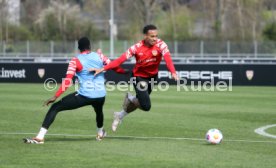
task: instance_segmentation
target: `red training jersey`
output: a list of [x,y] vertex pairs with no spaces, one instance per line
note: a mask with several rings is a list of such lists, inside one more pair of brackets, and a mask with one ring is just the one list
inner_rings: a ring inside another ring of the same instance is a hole
[[141,41],[132,46],[124,53],[118,58],[113,61],[109,64],[104,67],[104,70],[107,70],[112,69],[119,66],[120,65],[128,59],[134,56],[136,60],[136,63],[133,70],[133,75],[136,76],[144,77],[146,78],[155,76],[158,72],[158,68],[163,56],[164,59],[166,63],[168,69],[172,74],[176,73],[175,68],[171,59],[171,55],[169,51],[168,47],[166,43],[160,39],[158,39],[155,45],[149,47],[145,45],[144,40]]

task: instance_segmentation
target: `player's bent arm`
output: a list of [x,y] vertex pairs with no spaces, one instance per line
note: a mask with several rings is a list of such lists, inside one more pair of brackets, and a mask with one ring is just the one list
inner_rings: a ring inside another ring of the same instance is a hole
[[67,74],[64,80],[63,80],[61,85],[58,90],[53,97],[50,98],[44,102],[43,106],[47,106],[51,103],[55,102],[55,101],[62,93],[66,91],[69,86],[71,86],[72,80],[72,78],[75,76],[72,74]]
[[72,80],[74,76],[73,74],[67,74],[65,78],[63,79],[62,83],[59,88],[57,92],[55,93],[55,97],[57,98],[71,86],[72,82]]
[[136,51],[136,47],[138,46],[134,45],[132,46],[118,58],[114,60],[104,67],[105,72],[107,70],[109,70],[115,68],[119,66],[128,59],[131,58],[134,54],[135,56]]
[[79,58],[73,57],[75,58],[72,58],[68,65],[67,72],[66,71],[66,76],[63,80],[61,85],[55,95],[57,97],[58,97],[70,87],[72,83],[72,80],[76,72],[81,71],[83,67],[82,66],[82,65],[78,59]]
[[88,68],[89,73],[90,72],[94,72],[94,76],[95,76],[104,71],[104,68],[99,69],[95,68]]
[[58,97],[54,96],[48,99],[44,102],[43,106],[48,106],[49,104],[54,102],[57,98]]
[[172,74],[176,74],[175,68],[171,58],[171,56],[169,52],[164,55],[164,59],[166,63],[167,68]]
[[[106,56],[102,53],[101,49],[97,49],[97,53],[98,53],[100,57],[103,62],[103,66],[104,64],[105,66],[109,64],[110,64],[111,60]],[[124,74],[128,73],[127,72],[126,70],[119,66],[112,69],[113,70],[117,73]]]
[[93,71],[95,72],[94,75],[95,76],[100,73],[104,71],[105,71],[119,67],[122,63],[126,61],[126,60],[134,55],[136,50],[135,45],[130,48],[118,58],[114,60],[105,66],[103,67],[105,68],[99,69],[91,68],[87,69],[91,72]]
[[118,67],[116,67],[111,70],[113,70],[117,73],[121,74],[125,74],[129,72],[125,69],[124,69],[120,66]]
[[169,52],[168,52],[164,55],[164,59],[166,63],[167,69],[171,72],[173,80],[174,79],[175,80],[179,80],[179,78],[177,74],[176,73],[174,65],[172,61],[171,56]]
[[104,66],[104,70],[106,71],[112,69],[113,69],[120,66],[121,64],[127,60],[127,57],[125,52],[124,54],[123,54],[118,58],[110,62],[108,65]]
[[163,56],[166,63],[167,69],[171,72],[172,76],[173,79],[175,80],[179,80],[179,78],[176,73],[174,65],[171,58],[171,55],[168,48],[167,44],[163,41],[161,41],[160,46],[159,46],[161,50]]

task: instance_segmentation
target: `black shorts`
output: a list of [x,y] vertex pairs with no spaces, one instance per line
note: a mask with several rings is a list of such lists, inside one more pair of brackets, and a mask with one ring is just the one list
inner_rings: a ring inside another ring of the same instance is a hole
[[133,86],[134,86],[136,93],[136,97],[138,98],[140,105],[141,109],[145,111],[149,111],[151,107],[151,101],[149,96],[151,93],[153,89],[155,83],[157,83],[156,78],[157,80],[157,75],[154,76],[149,78],[140,77],[136,76],[137,77],[131,77],[134,78]]
[[58,102],[56,103],[61,110],[70,110],[82,107],[87,105],[91,105],[94,108],[98,110],[99,109],[103,108],[104,103],[105,101],[105,97],[95,98],[88,98],[79,94],[76,92],[74,92],[64,97]]

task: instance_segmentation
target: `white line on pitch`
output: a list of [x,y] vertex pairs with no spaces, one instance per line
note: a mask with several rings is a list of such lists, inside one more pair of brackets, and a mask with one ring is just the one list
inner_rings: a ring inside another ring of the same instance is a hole
[[[170,140],[183,140],[200,141],[206,141],[205,139],[195,138],[177,137],[148,137],[130,136],[108,136],[105,138],[117,138],[128,139],[126,138],[133,139],[153,139]],[[248,140],[237,140],[225,139],[222,141],[227,142],[239,142],[256,143],[276,143],[276,141],[266,141]],[[96,135],[80,134],[47,134],[47,136],[56,136],[73,137],[93,137]],[[34,135],[37,133],[19,133],[13,132],[15,133],[9,132],[0,132],[0,135]]]
[[276,124],[272,124],[274,125],[268,125],[255,129],[254,132],[260,135],[272,138],[276,139],[276,135],[268,134],[270,133],[265,132],[265,130],[269,128],[276,127]]
[[[113,138],[125,138],[142,139],[163,139],[180,140],[187,140],[202,141],[206,139],[192,138],[175,137],[146,137],[130,136],[107,136],[108,139],[108,137]],[[93,137],[97,135],[80,134],[48,134],[45,136],[60,136],[77,137]],[[34,135],[37,133],[15,133],[17,132],[11,133],[13,132],[8,133],[4,132],[0,132],[0,135]]]

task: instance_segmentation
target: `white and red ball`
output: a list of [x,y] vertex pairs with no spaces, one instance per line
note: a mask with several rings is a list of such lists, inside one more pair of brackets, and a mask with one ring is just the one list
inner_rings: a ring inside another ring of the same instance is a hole
[[221,131],[215,128],[211,129],[210,128],[206,134],[206,137],[205,137],[208,143],[213,144],[219,144],[221,143],[223,139],[223,135]]

